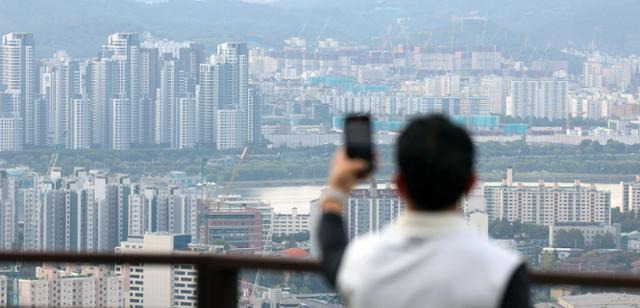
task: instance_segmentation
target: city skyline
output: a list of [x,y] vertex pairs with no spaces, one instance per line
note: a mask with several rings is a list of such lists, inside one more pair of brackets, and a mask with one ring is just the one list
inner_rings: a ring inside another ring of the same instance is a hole
[[[474,186],[450,206],[460,214],[460,229],[518,255],[531,273],[600,273],[613,275],[640,273],[640,105],[640,50],[633,2],[609,3],[600,0],[516,1],[507,4],[486,0],[472,2],[327,0],[323,1],[117,0],[7,2],[0,14],[0,179],[0,250],[21,254],[52,253],[100,256],[168,255],[195,259],[270,260],[313,266],[320,256],[318,229],[328,188],[326,179],[335,151],[344,145],[344,123],[350,114],[370,115],[377,161],[374,175],[341,196],[345,240],[354,241],[395,228],[415,213],[415,204],[399,190],[396,142],[408,124],[420,117],[439,114],[467,131],[475,147]],[[186,264],[117,263],[92,265],[18,260],[0,265],[0,306],[194,307],[209,294],[234,294],[239,307],[341,307],[347,303],[318,273],[214,267],[204,263]],[[542,307],[573,307],[585,302],[607,306],[628,295],[582,286],[535,286],[531,298]],[[215,291],[201,288],[209,282],[206,271],[223,273]]]

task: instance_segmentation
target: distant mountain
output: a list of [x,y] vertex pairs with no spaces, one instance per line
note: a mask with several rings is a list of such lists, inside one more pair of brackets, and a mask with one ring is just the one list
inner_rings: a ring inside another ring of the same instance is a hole
[[[214,44],[227,40],[241,40],[269,46],[279,45],[287,37],[301,35],[311,41],[328,36],[362,43],[383,44],[384,38],[401,39],[421,44],[427,43],[445,45],[451,42],[451,33],[457,33],[454,42],[465,46],[495,44],[514,50],[523,49],[537,52],[569,46],[585,47],[592,42],[600,48],[617,52],[634,52],[640,49],[640,24],[636,21],[640,6],[640,1],[630,0],[605,1],[601,0],[510,0],[444,0],[281,0],[273,2],[257,0],[181,0],[155,1],[151,4],[133,0],[0,0],[0,32],[27,31],[36,33],[38,56],[46,56],[59,49],[67,49],[72,56],[92,56],[99,51],[108,34],[120,31],[149,32],[155,36],[179,40],[191,40],[203,42],[212,51]],[[462,29],[451,23],[452,16],[465,16],[470,14],[488,17],[488,22],[470,22]]]

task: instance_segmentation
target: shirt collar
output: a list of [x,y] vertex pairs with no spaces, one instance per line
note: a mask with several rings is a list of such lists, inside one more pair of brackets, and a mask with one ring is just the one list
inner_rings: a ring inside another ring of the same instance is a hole
[[448,211],[446,212],[423,212],[411,211],[409,210],[401,215],[395,225],[395,229],[408,235],[417,236],[427,236],[465,232],[469,231],[468,225],[459,212]]

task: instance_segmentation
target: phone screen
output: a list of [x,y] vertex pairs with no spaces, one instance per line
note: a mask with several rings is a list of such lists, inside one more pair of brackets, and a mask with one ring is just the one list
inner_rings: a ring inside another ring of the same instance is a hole
[[346,142],[347,155],[352,158],[360,158],[371,162],[373,154],[373,147],[371,127],[370,118],[365,115],[360,115],[347,117],[345,124],[345,144]]

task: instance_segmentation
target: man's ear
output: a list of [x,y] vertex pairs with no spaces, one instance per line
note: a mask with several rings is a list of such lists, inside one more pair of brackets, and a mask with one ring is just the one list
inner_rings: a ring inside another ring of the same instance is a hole
[[398,196],[403,199],[406,199],[408,195],[408,190],[405,178],[404,177],[400,172],[397,172],[394,177],[394,182],[396,186]]
[[467,195],[470,193],[477,181],[476,175],[475,172],[472,172],[469,176],[466,183],[465,184],[464,190],[464,194]]

